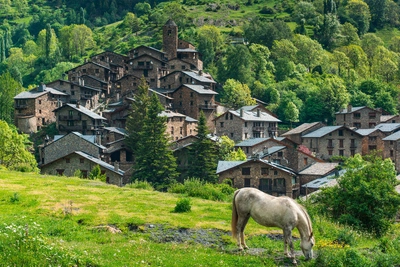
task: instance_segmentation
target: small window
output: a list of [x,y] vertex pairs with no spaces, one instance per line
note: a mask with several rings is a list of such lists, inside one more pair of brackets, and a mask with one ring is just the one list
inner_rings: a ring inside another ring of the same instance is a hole
[[246,168],[242,168],[242,175],[250,175],[250,167],[244,167]]
[[339,136],[343,136],[344,134],[343,135],[343,130],[339,130],[338,133]]
[[40,105],[42,101],[40,100],[38,100],[38,104]]
[[224,122],[220,122],[220,127],[223,128],[224,126]]
[[251,185],[251,180],[249,178],[245,178],[244,181],[244,187],[250,187]]
[[247,127],[247,122],[245,122],[244,127]]
[[80,163],[84,163],[84,158],[80,158]]
[[269,169],[267,168],[261,168],[261,174],[264,175],[268,175],[269,173]]
[[95,69],[95,73],[97,74],[100,73],[99,69]]
[[276,170],[274,170],[274,174],[275,176],[278,175],[278,171]]

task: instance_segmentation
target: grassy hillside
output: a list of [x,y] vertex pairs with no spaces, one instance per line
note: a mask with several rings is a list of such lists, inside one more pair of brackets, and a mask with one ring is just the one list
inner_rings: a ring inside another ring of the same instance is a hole
[[[278,237],[282,230],[262,227],[251,221],[246,229],[248,244],[253,250],[243,254],[235,252],[235,245],[230,236],[231,203],[217,202],[191,198],[192,208],[190,213],[176,213],[172,212],[181,195],[129,188],[121,188],[94,181],[71,178],[12,172],[1,170],[0,175],[0,266],[47,266],[51,265],[68,266],[74,265],[81,266],[215,266],[285,266],[291,263],[283,257],[283,243]],[[314,216],[314,230],[317,242],[315,249],[316,253],[322,256],[310,262],[303,262],[304,256],[299,257],[301,266],[316,266],[330,255],[346,255],[349,251],[358,256],[373,258],[384,257],[392,263],[399,260],[388,251],[399,249],[399,226],[381,241],[328,222],[321,218]],[[180,242],[174,238],[175,233],[183,235],[189,229],[194,232],[191,241]],[[206,244],[195,240],[207,238],[213,240],[216,244]],[[300,255],[299,239],[295,243],[295,248]],[[385,248],[388,254],[379,253],[379,247]],[[208,233],[205,237],[201,229],[207,229]],[[162,231],[155,231],[151,228],[162,228]],[[292,234],[298,237],[298,231]],[[267,238],[269,233],[273,238]]]

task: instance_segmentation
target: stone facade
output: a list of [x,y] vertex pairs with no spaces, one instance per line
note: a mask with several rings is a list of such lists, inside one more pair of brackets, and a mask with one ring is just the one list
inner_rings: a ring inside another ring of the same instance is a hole
[[298,144],[301,144],[302,142],[302,135],[306,135],[308,133],[316,130],[324,126],[326,126],[320,122],[315,122],[313,123],[304,123],[297,127],[286,132],[281,134],[280,136],[286,137],[290,139]]
[[77,104],[66,104],[61,107],[55,110],[54,111],[56,115],[57,119],[57,128],[60,134],[65,134],[70,132],[75,131],[79,132],[83,134],[96,134],[97,131],[102,128],[105,120],[105,118]]
[[383,137],[384,146],[383,157],[386,158],[390,158],[394,164],[397,171],[398,173],[400,170],[400,131],[392,134],[384,138]]
[[111,70],[109,67],[93,62],[87,62],[70,70],[67,72],[68,76],[68,80],[74,82],[78,82],[80,77],[84,75],[92,76],[102,80],[106,82],[111,81]]
[[14,122],[20,131],[26,133],[32,133],[41,129],[42,127],[47,125],[56,121],[56,117],[52,111],[57,108],[67,101],[68,101],[69,97],[67,94],[44,85],[39,86],[39,87],[27,92],[23,92],[14,97]]
[[259,110],[255,112],[249,111],[244,111],[242,108],[237,111],[229,110],[223,114],[214,119],[215,125],[215,131],[217,136],[225,135],[236,142],[242,141],[251,138],[263,138],[276,136],[277,132],[278,124],[281,121],[267,113],[263,112]]
[[182,114],[170,111],[165,111],[160,114],[160,116],[166,116],[167,118],[167,125],[166,131],[169,136],[170,136],[171,140],[178,140],[187,136],[197,134],[197,120],[194,119]]
[[43,146],[40,151],[40,155],[41,165],[54,161],[59,158],[69,154],[75,151],[79,148],[79,150],[84,152],[97,158],[100,158],[102,153],[105,148],[99,144],[99,140],[96,140],[96,136],[84,135],[79,133],[73,132],[63,136],[56,136],[55,140],[48,143]]
[[363,138],[361,145],[361,154],[364,155],[370,154],[372,151],[383,153],[384,149],[384,143],[383,139],[386,135],[381,131],[378,129],[359,129],[355,131],[364,137]]
[[[283,168],[276,164],[271,163],[267,161],[258,159],[259,160],[250,160],[243,162],[230,163],[230,162],[219,162],[217,172],[219,175],[219,182],[222,183],[226,178],[232,181],[234,187],[238,188],[249,187],[254,187],[259,189],[262,191],[275,196],[285,195],[294,198],[298,197],[300,193],[300,185],[299,180],[295,173]],[[222,166],[226,163],[230,165],[231,163],[231,167],[225,168]]]
[[380,119],[382,112],[378,110],[363,106],[364,107],[352,107],[350,104],[347,108],[340,111],[336,113],[336,125],[343,125],[349,127],[354,127],[358,129],[364,129],[373,128],[380,123]]
[[80,170],[84,178],[88,177],[91,170],[97,165],[99,165],[102,173],[106,175],[106,182],[115,185],[122,186],[126,184],[126,180],[123,179],[124,172],[119,169],[119,168],[100,161],[82,152],[78,151],[59,158],[56,160],[46,164],[42,166],[41,171],[44,174],[56,175],[73,176],[76,170]]
[[319,158],[326,160],[330,159],[333,156],[342,156],[349,157],[353,156],[358,153],[361,153],[361,145],[363,138],[360,134],[344,126],[326,126],[307,134],[303,136],[303,144],[307,147]]
[[215,91],[215,86],[216,82],[209,76],[201,72],[185,71],[175,70],[177,71],[172,72],[167,75],[160,78],[160,87],[164,89],[176,89],[182,85],[185,84],[197,85],[201,85],[208,89]]
[[149,55],[144,54],[128,60],[128,73],[133,75],[137,77],[144,77],[148,83],[151,88],[160,88],[160,78],[167,75],[167,63],[154,57]]

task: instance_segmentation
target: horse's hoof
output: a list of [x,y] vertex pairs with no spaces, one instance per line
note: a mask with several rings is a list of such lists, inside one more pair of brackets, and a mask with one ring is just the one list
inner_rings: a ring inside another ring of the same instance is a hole
[[244,245],[244,249],[248,249],[250,248],[246,245],[245,247]]

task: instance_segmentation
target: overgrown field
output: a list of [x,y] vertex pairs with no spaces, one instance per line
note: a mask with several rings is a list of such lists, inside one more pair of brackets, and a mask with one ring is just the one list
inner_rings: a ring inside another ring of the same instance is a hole
[[[261,227],[251,220],[246,229],[248,244],[253,250],[243,253],[235,252],[236,247],[230,235],[231,202],[221,202],[190,198],[192,211],[185,213],[173,212],[178,201],[187,196],[126,187],[121,188],[95,181],[71,178],[12,172],[0,170],[0,266],[246,266],[291,266],[290,262],[283,257],[283,242],[279,239],[281,230]],[[400,259],[397,255],[400,248],[399,234],[400,230],[398,226],[388,235],[379,240],[326,221],[320,217],[313,215],[314,230],[317,242],[315,249],[316,259],[305,263],[303,256],[298,256],[301,266],[379,266],[400,266]],[[299,240],[295,241],[295,249],[300,253]],[[214,240],[214,243],[201,242],[201,239]],[[181,238],[189,233],[190,239]],[[298,232],[294,231],[293,236],[298,237]]]

